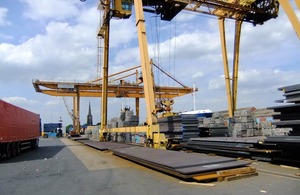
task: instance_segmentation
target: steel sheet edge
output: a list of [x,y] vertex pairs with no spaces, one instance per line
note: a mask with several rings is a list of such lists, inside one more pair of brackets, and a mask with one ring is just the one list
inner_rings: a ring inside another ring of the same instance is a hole
[[0,100],[0,143],[4,143],[22,141],[37,139],[40,135],[40,115],[21,108],[8,103],[2,100]]

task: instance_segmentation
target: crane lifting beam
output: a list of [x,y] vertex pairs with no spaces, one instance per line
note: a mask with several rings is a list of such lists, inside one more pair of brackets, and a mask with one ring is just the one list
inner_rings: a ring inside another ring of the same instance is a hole
[[[77,96],[77,89],[80,97],[102,97],[102,84],[81,83],[63,82],[45,81],[37,80],[33,81],[33,85],[36,91],[37,92],[42,93],[53,96],[67,96],[72,97]],[[137,98],[145,98],[144,86],[139,86],[135,84],[131,85],[114,85],[110,84],[107,88],[107,97],[114,97]],[[154,86],[153,89],[155,93],[155,98],[172,98],[179,97],[184,95],[193,93],[194,89],[193,88],[181,87],[158,86]],[[197,87],[195,91],[198,91]]]

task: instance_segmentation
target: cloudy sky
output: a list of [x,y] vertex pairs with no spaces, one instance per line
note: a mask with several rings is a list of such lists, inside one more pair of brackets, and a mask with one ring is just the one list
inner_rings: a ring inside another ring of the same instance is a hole
[[[0,0],[0,99],[40,114],[43,123],[52,122],[57,122],[61,116],[65,126],[70,124],[71,120],[61,97],[53,97],[42,94],[36,93],[32,85],[33,80],[84,82],[95,79],[97,75],[97,42],[96,35],[101,15],[97,9],[97,0],[88,0],[83,3],[78,0]],[[169,72],[184,84],[192,87],[194,82],[199,90],[196,94],[196,109],[227,110],[227,103],[221,50],[218,26],[218,22],[216,18],[183,11],[172,22],[165,22],[160,20],[152,14],[145,14],[150,57],[165,70]],[[280,10],[278,18],[270,20],[263,25],[254,26],[244,23],[242,28],[238,92],[238,100],[237,104],[239,108],[252,106],[260,108],[277,105],[274,101],[282,98],[282,93],[277,90],[278,87],[300,83],[300,43],[284,11]],[[140,64],[134,13],[129,20],[111,20],[111,26],[109,72],[114,73]],[[81,124],[85,123],[88,109],[88,102],[92,104],[92,112],[95,124],[100,121],[100,98],[81,98]],[[134,99],[109,99],[108,108],[108,118],[117,117],[122,106],[134,107]],[[185,111],[193,109],[193,95],[188,95],[175,99],[174,111]],[[229,63],[232,63],[232,54],[234,21],[226,21],[226,31],[229,54]],[[176,86],[174,82],[156,70],[154,70],[156,85]],[[144,100],[141,100],[141,120],[145,120],[145,111]],[[66,98],[68,106],[72,108],[72,99]]]

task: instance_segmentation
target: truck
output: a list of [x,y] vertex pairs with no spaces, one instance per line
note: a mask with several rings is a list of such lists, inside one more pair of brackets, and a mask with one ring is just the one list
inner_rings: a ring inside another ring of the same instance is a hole
[[42,136],[43,138],[54,137],[62,137],[62,123],[44,123],[43,128]]
[[22,150],[29,149],[29,148],[33,149],[37,149],[39,144],[39,139],[41,132],[41,124],[40,115],[24,109],[6,102],[0,99],[0,158],[4,158],[8,159],[12,157],[16,156],[20,154]]

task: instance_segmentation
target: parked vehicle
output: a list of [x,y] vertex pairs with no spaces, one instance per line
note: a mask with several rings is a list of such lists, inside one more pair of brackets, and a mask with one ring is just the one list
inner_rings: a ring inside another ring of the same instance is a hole
[[20,154],[22,150],[30,148],[37,149],[39,144],[39,138],[41,131],[41,126],[40,115],[8,103],[0,99],[0,157],[10,158],[16,156]]
[[53,137],[61,137],[63,136],[62,127],[62,123],[44,123],[43,127],[43,131],[42,135],[44,138]]

